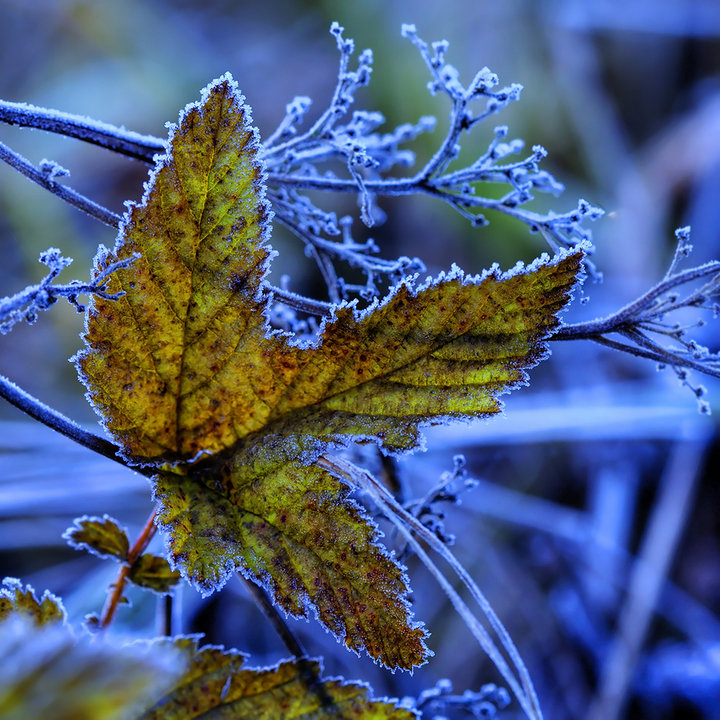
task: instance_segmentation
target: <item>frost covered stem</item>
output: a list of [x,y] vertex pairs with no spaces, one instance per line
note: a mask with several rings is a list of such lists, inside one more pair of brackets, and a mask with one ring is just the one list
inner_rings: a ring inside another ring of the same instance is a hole
[[0,100],[0,121],[13,125],[38,129],[79,139],[114,151],[136,159],[151,162],[154,154],[165,151],[165,144],[163,140],[152,136],[144,135],[85,117],[61,112],[22,103],[16,103]]
[[[365,490],[397,529],[443,589],[468,628],[509,685],[526,714],[531,720],[542,720],[543,716],[535,690],[526,667],[508,633],[487,600],[469,574],[444,543],[415,517],[411,515],[401,506],[387,489],[366,471],[341,458],[325,455],[315,462],[336,477],[346,479],[351,486]],[[511,669],[501,651],[477,618],[467,606],[444,575],[430,559],[414,535],[422,539],[449,564],[480,607],[482,612],[497,635],[514,666],[517,674]]]
[[272,286],[269,287],[275,299],[296,310],[321,317],[329,317],[332,313],[333,305],[327,302],[314,299],[299,295],[293,292]]
[[0,396],[22,411],[43,424],[95,452],[118,462],[125,464],[117,455],[119,448],[110,442],[85,430],[68,418],[43,403],[16,385],[5,376],[0,375]]
[[72,259],[63,257],[58,249],[50,248],[40,254],[39,260],[49,268],[49,273],[39,284],[28,286],[22,291],[12,296],[0,298],[0,335],[10,332],[16,323],[24,320],[30,324],[34,323],[40,311],[49,309],[59,298],[64,297],[80,312],[85,312],[85,307],[77,299],[80,294],[97,296],[112,300],[119,299],[124,293],[109,293],[106,289],[106,284],[113,272],[130,264],[140,257],[137,253],[130,257],[110,264],[89,283],[74,281],[63,285],[51,283],[64,268],[71,264]]
[[[401,178],[368,179],[363,181],[365,190],[377,196],[393,197],[423,194],[436,198],[446,203],[466,217],[471,218],[467,211],[474,208],[482,210],[490,209],[516,219],[533,227],[544,227],[548,222],[547,216],[510,204],[505,204],[499,200],[478,195],[462,194],[453,186],[446,187],[442,186],[442,177],[428,180],[426,168],[413,177]],[[267,177],[269,186],[282,186],[300,190],[315,190],[325,192],[358,193],[357,180],[333,177],[320,177],[268,172]]]
[[52,172],[44,172],[21,155],[12,150],[0,141],[0,159],[8,164],[26,177],[59,197],[68,203],[110,226],[117,227],[121,217],[77,192],[57,182]]
[[[669,291],[678,286],[720,273],[720,261],[715,261],[677,274],[659,283],[636,300],[609,316],[588,322],[565,325],[554,334],[553,339],[563,340],[578,339],[594,339],[605,334],[629,329],[638,322],[638,318],[646,309],[650,308],[653,302]],[[673,308],[665,308],[664,313],[669,311]]]
[[[717,295],[720,284],[720,262],[715,261],[680,272],[675,272],[675,261],[665,278],[637,299],[611,315],[592,321],[561,326],[551,339],[570,340],[587,339],[630,354],[652,360],[671,367],[692,369],[707,375],[720,378],[720,356],[709,352],[693,341],[684,339],[685,328],[679,323],[671,321],[665,317],[670,313],[683,309],[701,309],[717,311],[717,304],[711,306],[711,299]],[[701,287],[681,293],[678,288],[698,281],[703,281]],[[607,338],[613,334],[621,336],[623,341]],[[699,321],[692,326],[698,327],[705,321]],[[674,341],[674,345],[667,345],[668,338]]]
[[297,660],[307,658],[307,653],[299,640],[292,631],[278,611],[272,603],[263,589],[247,578],[239,574],[240,579],[242,580],[247,590],[255,602],[271,624],[279,636],[286,647]]
[[100,629],[106,629],[111,623],[115,615],[123,593],[129,575],[134,565],[143,553],[152,539],[157,529],[154,522],[156,510],[155,508],[148,518],[138,537],[129,551],[127,561],[121,565],[116,581],[112,586],[113,591],[108,597],[99,624]]

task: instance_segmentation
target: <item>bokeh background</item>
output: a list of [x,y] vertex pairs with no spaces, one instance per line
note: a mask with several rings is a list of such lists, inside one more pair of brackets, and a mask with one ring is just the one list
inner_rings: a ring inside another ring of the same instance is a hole
[[[535,207],[567,211],[583,196],[608,211],[593,227],[597,262],[606,281],[585,288],[591,302],[570,311],[571,320],[609,313],[659,280],[672,254],[674,227],[692,224],[695,264],[720,257],[720,8],[716,0],[443,0],[296,1],[170,0],[0,0],[0,98],[66,110],[158,136],[208,81],[230,70],[244,92],[262,136],[273,130],[294,95],[310,95],[317,113],[325,107],[336,79],[337,53],[328,25],[338,19],[359,50],[371,46],[376,56],[372,83],[358,95],[358,106],[383,111],[389,127],[435,113],[440,126],[414,143],[419,161],[428,158],[440,140],[448,104],[426,93],[427,72],[412,44],[400,37],[400,23],[413,22],[426,40],[448,39],[450,60],[466,80],[486,64],[506,83],[523,83],[523,98],[464,140],[463,159],[470,162],[485,150],[495,124],[509,124],[511,136],[544,145],[551,153],[544,166],[568,187],[561,198],[538,198]],[[452,454],[465,453],[469,473],[481,481],[458,508],[447,508],[446,528],[457,536],[455,549],[507,625],[529,666],[548,718],[720,718],[720,541],[717,416],[720,406],[720,382],[704,380],[715,416],[699,416],[693,394],[652,364],[576,342],[553,345],[553,357],[532,373],[532,385],[508,397],[506,418],[430,432],[427,453],[401,461],[398,468],[410,494],[423,495],[452,465]],[[151,509],[146,480],[72,445],[0,402],[0,575],[14,575],[64,596],[73,621],[99,609],[115,568],[64,547],[60,534],[80,513],[110,513],[136,533]],[[49,245],[76,259],[64,277],[84,279],[98,244],[112,245],[114,234],[5,167],[0,169],[0,297],[18,291],[44,274],[36,256]],[[372,231],[385,256],[418,255],[433,272],[456,262],[469,271],[531,259],[546,249],[523,225],[489,213],[490,227],[475,230],[450,210],[421,197],[382,202],[388,221]],[[427,575],[410,559],[416,611],[431,629],[435,660],[411,677],[388,673],[347,653],[313,623],[295,624],[311,653],[324,655],[328,673],[368,679],[378,694],[412,695],[448,676],[460,691],[500,680]],[[34,324],[0,337],[0,371],[46,402],[84,424],[96,422],[67,359],[78,349],[82,317],[59,304]],[[71,170],[70,185],[116,211],[141,195],[146,166],[81,143],[28,130],[0,126],[0,139],[35,162],[48,157]],[[255,665],[273,662],[287,653],[238,583],[207,600],[186,588],[178,604],[183,631],[205,631],[208,640],[251,652]],[[317,279],[298,242],[278,231],[272,240],[280,253],[274,272],[293,272],[294,286],[317,290]],[[156,599],[136,591],[113,631],[154,634]],[[697,340],[718,349],[718,322],[698,331]]]

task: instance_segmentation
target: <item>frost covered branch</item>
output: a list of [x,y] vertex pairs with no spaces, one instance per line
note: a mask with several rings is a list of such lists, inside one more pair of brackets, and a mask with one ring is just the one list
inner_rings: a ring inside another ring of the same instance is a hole
[[[126,466],[130,465],[118,455],[119,447],[113,443],[88,431],[56,410],[48,406],[21,388],[4,376],[0,374],[0,396],[17,408],[39,422],[97,453]],[[144,468],[133,468],[141,474],[148,474]]]
[[[704,393],[702,386],[694,387],[688,382],[687,370],[694,370],[713,377],[720,377],[720,353],[711,351],[688,336],[690,331],[705,325],[705,320],[695,317],[698,310],[709,310],[714,318],[720,317],[720,261],[715,261],[682,271],[678,269],[681,262],[692,251],[689,226],[676,230],[677,245],[672,262],[663,279],[637,299],[611,315],[589,322],[563,326],[552,338],[562,340],[589,339],[640,357],[648,358],[673,369],[684,384],[691,388],[699,399]],[[684,323],[678,320],[678,313],[684,310],[694,311],[691,319]],[[606,336],[618,334],[623,340],[614,340]],[[706,412],[710,409],[701,402],[701,411]]]
[[25,158],[0,142],[0,159],[8,164],[29,179],[53,193],[69,204],[83,211],[108,225],[114,226],[121,220],[119,216],[77,192],[57,182],[57,178],[69,176],[69,172],[53,161],[42,160],[38,168]]
[[484,684],[478,692],[467,690],[460,695],[452,694],[453,689],[451,681],[442,678],[432,687],[421,692],[417,700],[417,709],[426,712],[447,711],[453,709],[461,710],[469,716],[490,720],[499,717],[498,712],[510,705],[510,697],[506,690],[493,684]]
[[[357,91],[369,83],[374,57],[369,49],[360,53],[355,69],[349,67],[355,44],[343,36],[343,28],[334,22],[331,28],[339,53],[338,82],[328,106],[307,129],[300,131],[312,101],[303,95],[290,102],[277,129],[265,139],[263,156],[267,170],[268,192],[277,220],[301,240],[324,276],[332,302],[358,294],[368,300],[383,294],[379,284],[394,283],[406,275],[425,269],[419,258],[384,259],[377,256],[378,248],[372,239],[357,242],[352,235],[352,218],[317,207],[303,192],[315,190],[357,194],[362,222],[370,228],[384,217],[376,202],[376,197],[425,194],[445,202],[476,226],[486,225],[485,210],[493,210],[519,220],[544,237],[552,249],[571,247],[590,236],[583,224],[600,216],[602,211],[581,199],[576,208],[564,213],[537,213],[524,207],[533,199],[533,191],[560,193],[564,187],[549,173],[538,168],[546,150],[537,145],[523,156],[523,141],[509,140],[506,126],[497,127],[488,148],[468,167],[451,167],[459,154],[462,136],[520,97],[521,85],[500,86],[497,76],[483,67],[466,87],[460,82],[458,70],[444,60],[449,45],[443,41],[427,45],[408,24],[401,31],[418,49],[431,74],[430,93],[445,93],[451,102],[449,128],[432,157],[413,176],[390,176],[395,169],[412,167],[416,156],[406,145],[435,127],[435,117],[422,117],[415,124],[405,123],[385,133],[378,131],[385,121],[382,113],[352,110]],[[133,132],[84,117],[17,103],[0,102],[0,121],[68,135],[150,163],[166,146],[162,139]],[[362,270],[367,280],[361,285],[345,282],[337,261]],[[502,198],[485,197],[478,192],[479,183],[506,183],[509,189]],[[117,223],[117,216],[82,203],[73,203],[111,225]],[[61,185],[47,183],[46,187],[70,202],[71,191]],[[43,177],[41,172],[30,173],[17,167],[37,183]]]
[[165,142],[159,138],[134,132],[82,116],[76,115],[23,103],[17,103],[0,100],[0,121],[13,125],[38,129],[71,137],[115,151],[130,157],[151,162],[153,155],[165,151]]
[[[440,480],[421,497],[409,501],[404,504],[405,509],[427,528],[431,532],[437,536],[440,541],[449,546],[453,545],[455,541],[455,536],[446,532],[444,524],[445,514],[435,506],[439,503],[445,503],[459,505],[461,493],[475,488],[478,484],[477,480],[469,477],[465,465],[465,459],[463,455],[455,455],[453,459],[453,469],[442,473]],[[407,545],[398,553],[401,558],[410,551]]]
[[[416,157],[404,145],[435,127],[435,117],[422,117],[416,124],[403,124],[388,133],[377,132],[386,119],[379,112],[350,112],[356,91],[369,82],[373,56],[368,49],[361,53],[355,70],[348,70],[354,44],[342,36],[342,28],[335,23],[332,27],[340,54],[338,82],[329,106],[306,132],[298,131],[310,107],[310,98],[298,97],[286,107],[286,115],[265,144],[264,158],[268,172],[269,192],[277,217],[309,247],[330,286],[334,285],[339,298],[354,292],[369,298],[377,296],[376,282],[384,276],[394,281],[398,272],[406,274],[423,270],[419,259],[400,258],[401,266],[372,257],[377,250],[372,242],[356,243],[351,236],[351,218],[337,219],[334,213],[319,209],[302,192],[312,190],[357,194],[363,222],[370,227],[383,217],[375,202],[375,197],[426,194],[447,203],[477,227],[488,223],[482,211],[493,210],[513,217],[544,237],[552,249],[567,248],[590,238],[582,223],[598,218],[603,212],[582,199],[571,212],[539,214],[522,207],[533,200],[532,191],[560,193],[563,188],[549,173],[538,168],[546,153],[542,147],[534,146],[529,154],[516,158],[523,150],[522,140],[507,141],[508,129],[504,126],[497,127],[489,147],[470,166],[452,169],[461,147],[461,136],[520,97],[520,85],[499,88],[498,77],[483,67],[466,87],[460,83],[458,70],[445,62],[447,42],[434,43],[431,48],[418,36],[414,26],[403,26],[403,34],[415,44],[431,74],[430,93],[444,92],[451,100],[449,129],[436,152],[418,172],[409,177],[392,177],[387,174],[395,168],[413,166]],[[366,286],[346,286],[333,265],[337,259],[361,269],[367,277]],[[479,183],[506,183],[510,188],[502,198],[485,197],[477,192]],[[338,160],[343,173],[333,169]]]
[[111,274],[122,267],[127,267],[136,257],[116,262],[108,266],[89,283],[74,281],[64,285],[52,283],[63,269],[72,263],[72,259],[63,257],[58,248],[49,248],[40,254],[39,261],[49,267],[49,272],[38,284],[29,286],[17,294],[0,299],[0,333],[7,334],[17,322],[24,321],[32,325],[37,319],[38,313],[51,307],[59,298],[64,297],[80,312],[84,312],[85,308],[78,300],[79,294],[94,295],[108,299],[116,299],[122,295],[109,293],[104,289]]

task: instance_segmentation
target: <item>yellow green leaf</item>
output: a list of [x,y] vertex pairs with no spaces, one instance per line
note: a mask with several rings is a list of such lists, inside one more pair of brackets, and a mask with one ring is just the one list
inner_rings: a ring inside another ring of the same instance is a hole
[[0,622],[0,716],[5,720],[127,720],[136,716],[148,703],[171,686],[183,669],[183,660],[176,649],[169,647],[122,646],[102,639],[76,638],[67,626],[59,624],[37,627],[17,619]]
[[18,579],[7,577],[2,580],[2,588],[0,588],[0,622],[12,617],[19,617],[29,621],[38,626],[65,622],[66,614],[62,602],[58,597],[46,590],[39,601],[36,596],[33,587],[29,585],[23,586]]
[[85,516],[75,519],[73,526],[67,529],[62,536],[73,548],[85,550],[100,557],[113,557],[121,561],[125,561],[128,555],[129,547],[129,541],[125,529],[121,528],[116,520],[105,514],[102,518]]
[[405,598],[407,587],[404,572],[377,543],[377,530],[358,505],[348,499],[349,488],[318,466],[298,464],[298,446],[289,438],[267,436],[227,458],[198,465],[191,476],[161,473],[156,480],[156,498],[159,502],[158,523],[169,531],[169,555],[205,593],[223,584],[229,573],[238,571],[268,586],[278,604],[291,615],[307,616],[312,608],[320,621],[356,652],[363,649],[388,667],[410,668],[423,663],[427,655],[424,628],[412,622]]
[[356,718],[360,720],[412,720],[416,714],[391,701],[370,699],[367,686],[330,679],[320,679],[320,665],[313,661],[285,661],[272,668],[258,669],[242,669],[244,657],[235,651],[224,652],[221,648],[210,647],[194,652],[194,639],[183,638],[169,643],[182,649],[190,661],[188,670],[168,693],[140,716],[137,720],[193,720],[197,718],[262,718],[266,720],[322,720],[326,718]]
[[129,573],[128,579],[136,585],[153,591],[160,594],[166,594],[170,592],[171,588],[180,581],[181,577],[179,572],[171,568],[168,562],[164,557],[149,553],[141,555],[132,566]]
[[98,258],[97,268],[138,255],[134,263],[113,273],[107,291],[126,294],[118,300],[93,299],[77,364],[92,401],[128,459],[156,468],[157,523],[169,533],[170,559],[204,593],[219,587],[237,570],[270,587],[277,602],[291,614],[307,616],[310,609],[353,650],[363,649],[387,666],[409,668],[427,658],[423,629],[413,623],[405,599],[407,588],[402,569],[380,548],[373,524],[349,498],[347,486],[313,463],[327,449],[356,440],[373,440],[389,452],[406,452],[419,446],[421,426],[451,419],[484,417],[500,411],[499,395],[527,381],[526,371],[547,354],[546,343],[581,271],[581,249],[503,273],[495,266],[480,276],[466,276],[458,269],[422,283],[407,278],[382,301],[361,312],[348,303],[336,308],[312,345],[270,329],[266,318],[271,298],[263,286],[271,252],[266,243],[268,216],[257,137],[235,85],[227,76],[207,87],[200,102],[187,107],[170,134],[167,155],[159,160],[140,204],[130,208],[114,249]]
[[341,307],[325,328],[316,347],[301,350],[287,345],[283,338],[272,336],[263,343],[268,377],[265,383],[254,373],[250,384],[266,409],[265,425],[254,432],[300,434],[310,438],[339,441],[346,437],[377,440],[389,451],[402,452],[418,447],[420,426],[450,418],[479,418],[500,412],[498,396],[526,382],[526,372],[547,354],[546,338],[558,324],[557,313],[566,305],[583,257],[580,250],[552,261],[542,260],[528,268],[503,275],[496,266],[479,277],[466,277],[459,269],[417,288],[406,281],[382,303],[361,314],[350,306]]
[[112,262],[140,255],[130,266],[114,272],[106,290],[126,293],[118,300],[95,298],[87,318],[85,339],[87,348],[78,354],[77,362],[91,399],[110,430],[128,454],[139,458],[192,457],[199,451],[214,452],[236,441],[233,425],[238,387],[244,385],[243,356],[237,347],[260,317],[259,285],[268,265],[269,252],[264,241],[269,224],[256,133],[232,81],[227,77],[206,89],[201,103],[187,106],[168,142],[168,155],[158,163],[140,205],[131,206],[113,251],[98,257],[97,270]]

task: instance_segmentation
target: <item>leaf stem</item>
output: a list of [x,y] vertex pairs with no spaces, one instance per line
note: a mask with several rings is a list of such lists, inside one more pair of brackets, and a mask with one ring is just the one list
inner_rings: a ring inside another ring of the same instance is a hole
[[152,539],[157,529],[154,521],[157,510],[155,507],[148,518],[142,530],[129,551],[127,561],[121,565],[116,581],[112,586],[113,591],[109,596],[103,610],[99,625],[100,629],[106,629],[113,620],[122,597],[126,582],[134,565],[145,550]]
[[673,288],[713,275],[720,273],[720,261],[712,261],[704,265],[686,270],[660,282],[635,300],[614,313],[602,318],[587,322],[564,325],[553,335],[552,339],[563,340],[586,339],[595,339],[601,335],[614,332],[619,332],[631,325],[637,324],[639,315],[650,307],[652,303]]
[[160,632],[165,637],[172,637],[173,633],[173,627],[174,599],[173,595],[168,593],[158,599],[158,611],[160,622]]
[[[324,455],[315,462],[336,477],[346,479],[352,486],[366,490],[408,543],[445,592],[455,609],[510,687],[528,717],[534,720],[542,720],[542,714],[536,692],[526,667],[508,633],[488,601],[469,574],[444,543],[402,507],[388,490],[367,471],[339,457]],[[432,561],[417,540],[415,534],[421,538],[450,565],[462,583],[478,604],[489,623],[498,636],[517,673],[517,677],[493,640],[444,575]]]
[[275,630],[290,653],[298,660],[307,659],[307,655],[306,651],[299,640],[290,628],[285,620],[270,600],[265,591],[255,583],[241,574],[239,576],[256,604],[263,613]]
[[308,689],[317,695],[323,707],[327,708],[336,705],[324,686],[317,668],[309,659],[307,653],[302,644],[263,589],[251,580],[239,574],[242,581],[255,602],[278,634],[285,646],[291,653],[295,659],[303,681]]
[[321,317],[330,317],[333,307],[331,303],[310,298],[298,294],[291,291],[268,285],[270,291],[276,300],[296,310]]

